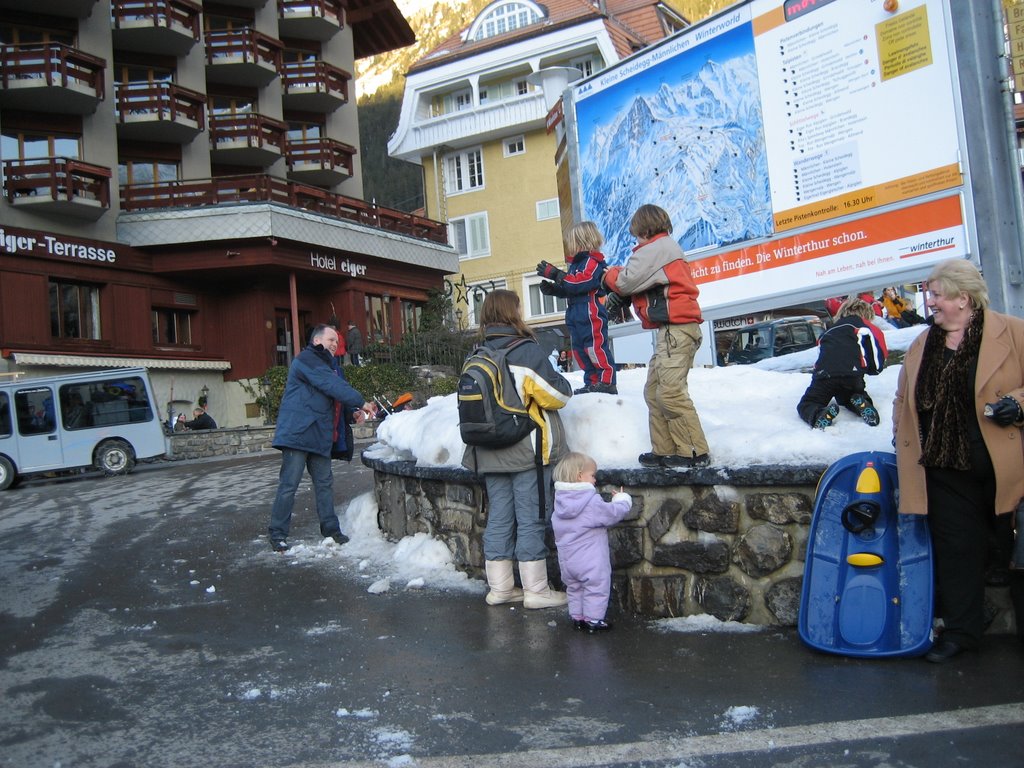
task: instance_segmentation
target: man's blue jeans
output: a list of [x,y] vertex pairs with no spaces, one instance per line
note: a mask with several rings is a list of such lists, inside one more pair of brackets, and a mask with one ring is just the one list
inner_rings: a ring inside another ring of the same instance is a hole
[[282,452],[282,459],[277,492],[272,508],[269,535],[272,542],[282,541],[288,537],[295,495],[304,470],[308,470],[313,483],[317,512],[320,523],[320,531],[323,537],[332,536],[340,532],[340,523],[334,510],[332,460],[328,457],[299,450],[284,448]]

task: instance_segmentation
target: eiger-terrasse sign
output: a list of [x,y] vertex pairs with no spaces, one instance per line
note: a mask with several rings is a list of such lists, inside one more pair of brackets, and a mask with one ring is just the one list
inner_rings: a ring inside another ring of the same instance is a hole
[[52,235],[43,234],[39,237],[22,234],[12,234],[0,227],[0,251],[15,255],[41,255],[71,258],[94,262],[115,263],[117,256],[114,250],[93,245],[71,242]]

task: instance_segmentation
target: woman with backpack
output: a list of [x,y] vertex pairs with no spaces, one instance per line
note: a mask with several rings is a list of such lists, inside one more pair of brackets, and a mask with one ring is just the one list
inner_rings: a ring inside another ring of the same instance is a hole
[[[551,366],[546,354],[522,319],[519,296],[512,291],[496,289],[487,295],[480,312],[480,340],[483,345],[496,350],[512,346],[506,357],[520,401],[536,428],[510,446],[501,448],[467,446],[462,465],[484,476],[488,502],[488,516],[483,538],[486,574],[489,590],[485,601],[491,605],[522,601],[527,609],[565,606],[567,602],[565,594],[551,589],[548,581],[546,532],[551,512],[552,467],[568,452],[564,428],[557,412],[572,396],[571,384]],[[518,561],[522,590],[514,586],[513,560]]]

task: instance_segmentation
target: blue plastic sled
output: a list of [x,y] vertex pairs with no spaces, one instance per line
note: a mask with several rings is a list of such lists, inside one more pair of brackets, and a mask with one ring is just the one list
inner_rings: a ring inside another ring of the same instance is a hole
[[933,569],[930,537],[924,515],[899,515],[895,496],[898,488],[895,458],[893,453],[863,452],[847,456],[833,463],[823,474],[818,485],[808,541],[798,623],[801,640],[817,650],[853,657],[916,657],[928,651],[932,643],[933,593]]

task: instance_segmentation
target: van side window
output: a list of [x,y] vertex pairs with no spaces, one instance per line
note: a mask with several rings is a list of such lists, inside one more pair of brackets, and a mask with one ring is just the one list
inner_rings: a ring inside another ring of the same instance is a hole
[[0,392],[0,437],[9,437],[12,433],[12,422],[10,410],[10,402],[7,392]]
[[102,426],[122,424],[133,422],[147,422],[154,418],[153,409],[149,401],[143,380],[137,376],[96,381],[81,385],[66,385],[61,387],[62,404],[66,395],[69,408],[75,395],[81,398],[83,411],[81,415],[83,420],[74,426],[69,426],[70,411],[65,413],[65,427],[69,429],[79,429],[91,426]]
[[91,408],[92,403],[86,404],[86,398],[88,394],[88,385],[64,385],[59,388],[62,422],[65,430],[83,429],[94,426]]
[[56,425],[53,391],[48,387],[27,389],[20,389],[15,392],[15,406],[17,414],[18,431],[22,435],[32,435],[47,434],[55,431]]

